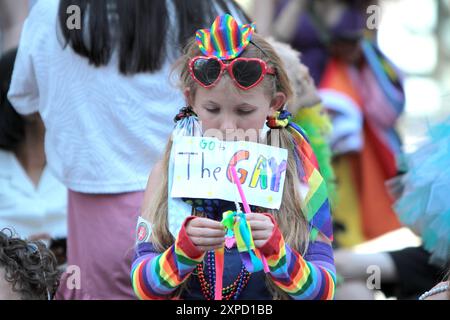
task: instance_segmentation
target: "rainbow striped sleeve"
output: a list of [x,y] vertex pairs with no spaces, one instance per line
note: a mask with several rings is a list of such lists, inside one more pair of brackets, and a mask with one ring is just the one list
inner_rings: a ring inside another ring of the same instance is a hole
[[174,292],[176,288],[184,282],[192,272],[197,264],[203,261],[204,253],[198,250],[188,237],[185,228],[186,222],[195,217],[189,217],[183,225],[174,244],[163,253],[158,253],[154,251],[151,243],[145,243],[139,244],[138,251],[146,251],[145,254],[137,255],[132,264],[131,277],[133,289],[137,297],[142,300],[171,299],[170,295]]
[[273,217],[269,214],[267,214],[272,220],[275,226],[274,231],[271,237],[264,246],[259,249],[266,258],[270,271],[270,275],[276,285],[289,294],[291,298],[298,300],[330,300],[334,298],[336,278],[336,273],[334,264],[333,253],[331,246],[325,243],[317,241],[310,243],[308,250],[304,257],[287,245]]

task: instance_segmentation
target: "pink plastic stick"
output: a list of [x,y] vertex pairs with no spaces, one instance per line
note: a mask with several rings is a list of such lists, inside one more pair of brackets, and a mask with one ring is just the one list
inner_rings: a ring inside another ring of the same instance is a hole
[[[244,211],[247,215],[247,213],[251,213],[251,211],[244,194],[240,181],[237,176],[236,168],[233,166],[230,167],[231,171],[234,183],[235,183],[238,189],[244,209]],[[257,249],[255,250],[258,251],[263,264],[265,273],[269,273],[270,271],[265,256]]]
[[234,183],[235,183],[238,189],[239,194],[244,208],[244,212],[247,213],[251,213],[251,211],[244,194],[240,181],[238,178],[236,168],[233,166],[230,167],[231,171]]

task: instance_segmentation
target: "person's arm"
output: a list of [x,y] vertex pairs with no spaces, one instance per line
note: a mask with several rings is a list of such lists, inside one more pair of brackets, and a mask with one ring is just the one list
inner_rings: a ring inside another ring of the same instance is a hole
[[[155,251],[151,243],[143,243],[138,245],[137,250],[137,254],[132,265],[131,277],[134,290],[139,299],[160,299],[169,298],[171,294],[189,275],[198,263],[203,259],[204,253],[198,250],[186,234],[186,225],[188,221],[195,217],[190,217],[183,225],[174,244],[163,253]],[[161,174],[164,174],[162,161],[158,161],[154,166],[150,175],[145,192],[142,208],[142,216],[148,217],[147,211],[150,205],[153,200],[154,190],[160,181]]]
[[8,94],[8,98],[14,108],[19,114],[28,115],[39,111],[40,100],[39,83],[43,84],[49,81],[46,77],[48,70],[48,41],[50,34],[55,27],[52,23],[56,19],[51,15],[54,10],[50,10],[56,5],[53,1],[39,1],[33,8],[25,21],[21,35],[10,87]]
[[295,35],[296,29],[298,25],[301,14],[305,9],[305,0],[291,0],[283,9],[273,24],[273,35],[279,40],[285,42],[291,42]]
[[[165,299],[170,298],[173,292],[187,279],[194,269],[196,265],[202,261],[206,251],[214,250],[223,246],[225,239],[225,231],[223,226],[220,222],[205,218],[191,216],[185,220],[175,240],[175,243],[162,253],[155,250],[151,242],[138,244],[137,253],[132,265],[131,277],[134,290],[138,298],[143,299]],[[154,200],[154,189],[161,181],[161,176],[164,174],[162,162],[158,162],[154,167],[150,176],[145,195],[143,210],[143,217],[150,221],[149,212],[146,211]],[[158,212],[158,214],[166,214],[163,212]]]
[[319,236],[318,241],[310,243],[307,252],[304,257],[299,253],[286,244],[273,216],[269,214],[263,214],[270,218],[274,226],[272,234],[266,242],[260,249],[261,253],[266,257],[270,272],[270,276],[276,285],[288,294],[293,299],[319,299],[323,300],[333,299],[334,297],[336,278],[336,272],[333,259],[333,253],[332,248],[328,240],[324,236]]
[[[141,299],[164,299],[171,298],[172,293],[187,279],[194,269],[196,265],[203,261],[204,255],[206,251],[211,251],[224,246],[225,236],[225,230],[220,222],[205,218],[190,216],[184,222],[176,238],[175,242],[172,246],[162,253],[158,252],[154,250],[151,242],[138,245],[138,251],[133,263],[132,268],[131,275],[133,287],[137,296]],[[151,248],[144,253],[141,248]]]
[[450,300],[450,291],[448,288],[448,287],[450,284],[450,281],[442,282],[431,289],[433,290],[439,288],[447,287],[447,290],[434,294],[432,294],[426,297],[425,300]]
[[138,251],[132,265],[131,278],[134,291],[138,298],[142,300],[168,299],[175,290],[187,279],[194,269],[197,264],[203,261],[204,252],[199,250],[189,238],[186,231],[186,226],[189,221],[196,217],[188,217],[182,227],[174,244],[163,253],[159,253],[155,251],[151,243],[143,243],[138,245]]
[[257,32],[265,37],[272,36],[272,24],[273,18],[275,14],[275,8],[277,0],[258,0],[253,2],[251,12],[252,17],[253,21],[256,25]]
[[0,45],[0,49],[4,52],[16,48],[19,42],[20,36],[22,29],[23,24],[28,14],[29,8],[29,0],[2,0],[0,3],[0,31],[3,35],[2,43]]
[[142,204],[141,211],[141,215],[146,216],[146,212],[150,205],[152,198],[153,193],[154,195],[155,188],[159,183],[161,178],[160,178],[163,173],[163,164],[162,160],[159,160],[153,167],[150,174],[144,194],[143,202]]

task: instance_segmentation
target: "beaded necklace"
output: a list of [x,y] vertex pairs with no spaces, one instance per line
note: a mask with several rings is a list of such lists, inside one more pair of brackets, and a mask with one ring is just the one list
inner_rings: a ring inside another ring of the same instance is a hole
[[434,288],[429,291],[426,292],[419,297],[419,300],[424,300],[434,295],[447,291],[449,291],[450,287],[449,284],[444,284]]
[[[232,210],[235,208],[240,212],[240,207],[238,203],[234,202],[216,199],[197,199],[183,198],[183,201],[190,205],[198,212],[205,214],[206,217],[217,221],[217,213]],[[205,273],[205,269],[202,263],[197,265],[194,271],[198,278],[203,296],[208,300],[214,300],[215,294],[215,281],[216,277],[215,268],[215,258],[214,251],[208,251],[206,258],[207,276]],[[243,289],[247,286],[251,273],[242,265],[239,273],[235,281],[230,285],[222,289],[222,300],[237,300]],[[251,212],[263,212],[260,207],[251,206]],[[225,246],[229,249],[229,245]]]
[[[208,274],[209,282],[206,278],[204,270],[203,264],[198,264],[196,267],[196,271],[199,280],[202,293],[206,300],[214,300],[215,280],[215,260],[213,251],[209,251],[207,254],[207,260],[206,264],[208,269]],[[230,285],[222,289],[223,300],[237,300],[240,294],[247,284],[251,275],[245,268],[243,264],[238,276],[234,282]]]

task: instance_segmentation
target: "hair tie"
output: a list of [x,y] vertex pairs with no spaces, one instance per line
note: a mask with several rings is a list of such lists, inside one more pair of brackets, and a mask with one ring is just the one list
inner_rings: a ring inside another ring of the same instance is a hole
[[291,120],[292,116],[292,114],[286,110],[281,110],[283,111],[278,111],[272,116],[267,117],[267,123],[266,121],[267,126],[271,129],[277,129],[286,128],[289,124]]
[[197,116],[197,115],[193,110],[191,106],[187,106],[180,109],[178,114],[175,116],[174,121],[176,123],[181,120],[185,118],[193,116]]

